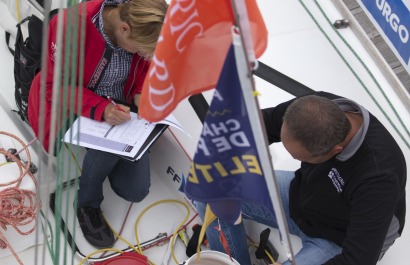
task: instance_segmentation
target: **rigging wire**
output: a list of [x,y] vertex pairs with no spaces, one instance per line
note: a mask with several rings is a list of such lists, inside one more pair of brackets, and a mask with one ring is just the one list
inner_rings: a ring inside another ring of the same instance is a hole
[[[64,53],[58,48],[56,58],[56,68],[54,72],[52,110],[50,138],[50,150],[60,150],[62,143],[58,140],[60,136],[59,132],[64,132],[73,122],[75,113],[81,113],[81,103],[76,107],[74,102],[81,102],[83,84],[82,80],[84,53],[84,44],[85,35],[84,31],[85,27],[84,20],[80,18],[79,12],[84,12],[85,5],[82,6],[84,10],[78,10],[73,1],[67,1],[66,16],[66,22],[63,22],[63,16],[58,16],[57,23],[57,42],[65,43]],[[61,217],[61,205],[65,203],[66,209],[65,213],[68,217],[69,203],[73,198],[70,198],[71,193],[67,193],[63,199],[62,189],[62,183],[69,181],[69,177],[71,172],[71,160],[66,158],[66,152],[58,152],[56,159],[56,195],[55,199],[56,209],[56,215]],[[53,262],[56,264],[61,251],[60,244],[60,239],[55,240]],[[68,242],[64,240],[64,246],[62,250],[63,260],[68,260]],[[55,230],[59,232],[62,226],[60,218],[55,223]],[[79,87],[79,93],[70,93],[69,87]],[[74,178],[74,186],[78,189],[78,178]],[[73,218],[72,223],[74,227],[73,236],[76,232],[75,225],[75,218]],[[76,252],[71,244],[71,257]],[[77,72],[71,69],[79,69],[78,85],[77,82]],[[64,234],[68,233],[67,227],[64,225]],[[54,129],[58,127],[62,130],[57,133]],[[81,173],[81,169],[77,166],[78,170],[75,174]],[[77,193],[74,194],[74,201],[77,201],[76,197]],[[60,233],[55,235],[60,238]],[[41,131],[44,126],[40,126]],[[56,135],[58,139],[55,142]],[[43,37],[47,37],[46,33]]]
[[[335,44],[330,38],[323,28],[307,7],[303,1],[304,0],[299,0],[299,1],[316,25],[329,42],[346,65],[374,102],[397,133],[407,147],[410,149],[410,144],[396,126],[387,114],[370,90],[364,83],[363,81],[354,70],[352,66],[348,63],[346,58],[342,55],[341,51],[337,48]],[[385,98],[388,104],[396,116],[396,117],[404,129],[408,136],[410,136],[410,133],[407,127],[402,120],[391,102],[381,87],[379,83],[371,72],[367,66],[360,57],[337,30],[333,26],[329,18],[325,13],[320,4],[315,0],[315,3],[321,12],[324,17],[331,26],[331,27],[343,42],[350,50],[365,69],[369,75],[376,85],[379,90]]]

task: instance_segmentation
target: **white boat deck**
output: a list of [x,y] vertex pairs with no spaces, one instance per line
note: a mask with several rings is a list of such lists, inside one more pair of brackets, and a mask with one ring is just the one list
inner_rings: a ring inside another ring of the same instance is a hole
[[[354,50],[349,49],[328,23],[315,1],[281,0],[259,1],[259,5],[269,31],[269,45],[260,61],[315,90],[323,90],[353,99],[367,108],[389,129],[400,145],[410,166],[410,149],[408,145],[410,140],[404,126],[410,124],[409,103],[410,99],[408,92],[391,84],[386,76],[390,70],[380,67],[350,28],[338,30]],[[166,199],[176,199],[187,202],[183,194],[177,191],[179,183],[174,181],[175,177],[187,174],[190,160],[195,151],[197,140],[201,130],[201,124],[187,100],[184,100],[173,113],[192,137],[188,137],[177,130],[170,129],[160,138],[151,151],[152,171],[152,188],[149,196],[141,203],[132,206],[122,233],[131,242],[135,243],[134,228],[135,220],[142,209],[159,200]],[[13,59],[4,41],[0,37],[0,122],[0,130],[12,133],[28,142],[33,138],[29,128],[10,110],[15,108],[14,96]],[[140,241],[151,239],[161,232],[170,233],[176,223],[181,222],[185,215],[185,208],[167,204],[152,208],[141,220],[139,232]],[[10,241],[24,264],[53,264],[42,237],[41,228],[36,239],[36,233],[25,237],[19,235],[9,228],[6,232]],[[55,164],[48,170],[42,158],[43,153],[37,144],[30,149],[34,161],[40,168],[40,172],[36,174],[40,181],[41,198],[43,202],[43,210],[52,224],[55,220],[48,206],[48,195],[55,186]],[[107,187],[102,207],[108,219],[116,229],[120,230],[130,204],[119,198]],[[408,248],[410,244],[410,224],[406,225],[402,235],[389,250],[378,265],[392,264],[407,265],[410,259]],[[256,88],[260,93],[259,102],[261,107],[273,106],[294,96],[256,77]],[[269,147],[275,169],[296,169],[299,163],[291,158],[280,144],[275,144]],[[66,217],[68,227],[73,230],[72,212],[73,188],[68,188],[63,194],[62,214]],[[0,36],[4,30],[15,30],[16,20],[9,14],[7,6],[0,2]],[[66,241],[62,233],[60,237],[61,248],[59,264],[78,264],[80,260],[77,256],[73,256],[69,247],[65,248]],[[331,21],[342,18],[330,0],[317,1]],[[156,264],[161,264],[162,258],[166,250],[166,244],[143,252]],[[95,250],[83,239],[79,226],[76,226],[75,241],[82,252],[88,254]],[[18,264],[15,258],[6,250],[0,249],[0,264]],[[285,260],[285,254],[280,245],[278,231],[272,231],[270,239],[281,254],[279,261]],[[259,239],[259,232],[266,228],[247,221],[248,231],[252,238]],[[178,240],[176,252],[179,262],[185,259],[182,243]],[[76,177],[75,165],[71,164],[66,180]],[[291,237],[295,253],[301,247],[297,238]],[[126,247],[122,242],[115,245],[119,249]],[[207,92],[204,96],[209,100],[213,93]],[[313,18],[317,20],[322,29],[318,28]],[[56,230],[52,238],[58,239]],[[167,264],[176,264],[172,260]],[[192,223],[199,223],[198,218]],[[194,211],[191,207],[191,218]],[[409,205],[406,212],[410,212]]]

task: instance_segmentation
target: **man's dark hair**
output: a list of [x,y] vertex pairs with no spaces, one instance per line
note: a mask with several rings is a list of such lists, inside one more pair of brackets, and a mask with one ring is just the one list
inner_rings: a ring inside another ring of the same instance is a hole
[[287,109],[283,119],[290,137],[301,142],[304,147],[313,155],[322,155],[327,153],[336,145],[341,143],[345,139],[351,128],[351,126],[344,112],[338,107],[336,103],[326,98],[314,95],[308,95],[296,99]]

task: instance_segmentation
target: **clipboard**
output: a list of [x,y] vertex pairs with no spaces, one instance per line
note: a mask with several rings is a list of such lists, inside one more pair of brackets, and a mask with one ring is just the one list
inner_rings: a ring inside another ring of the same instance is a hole
[[135,161],[139,159],[162,134],[170,125],[178,128],[184,131],[179,122],[171,115],[162,121],[155,123],[150,122],[144,119],[139,118],[134,105],[131,113],[131,120],[119,125],[113,126],[105,122],[100,122],[84,117],[78,117],[66,132],[62,141],[72,144],[112,153],[117,155],[124,159],[131,161]]

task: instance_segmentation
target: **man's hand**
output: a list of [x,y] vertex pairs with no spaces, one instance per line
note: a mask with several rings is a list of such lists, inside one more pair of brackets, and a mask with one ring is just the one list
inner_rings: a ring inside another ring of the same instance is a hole
[[121,104],[117,104],[117,106],[122,109],[121,110],[117,109],[114,105],[110,104],[108,104],[105,109],[104,112],[103,117],[106,122],[111,125],[118,125],[131,119],[130,112],[130,108]]

